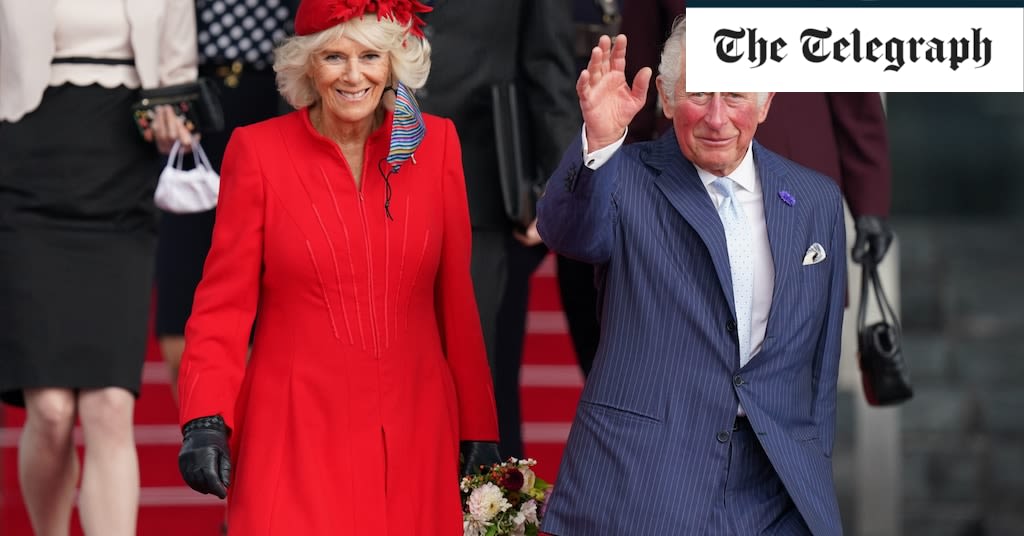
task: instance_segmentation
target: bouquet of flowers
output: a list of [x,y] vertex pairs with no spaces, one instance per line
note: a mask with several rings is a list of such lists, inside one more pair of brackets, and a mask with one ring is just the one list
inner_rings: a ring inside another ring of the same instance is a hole
[[483,473],[464,477],[461,482],[464,526],[464,536],[538,536],[544,504],[550,493],[551,485],[536,476],[531,468],[536,464],[536,460],[509,458],[506,462],[495,464]]

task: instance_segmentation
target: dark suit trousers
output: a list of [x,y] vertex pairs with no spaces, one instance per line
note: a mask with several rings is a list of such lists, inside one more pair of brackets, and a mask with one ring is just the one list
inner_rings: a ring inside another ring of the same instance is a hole
[[496,329],[498,322],[498,311],[503,298],[508,277],[508,257],[506,237],[509,233],[503,230],[481,229],[472,229],[471,275],[489,364],[493,377],[496,371]]
[[509,234],[507,239],[508,263],[508,279],[498,315],[496,341],[495,395],[498,414],[500,441],[499,447],[503,457],[514,456],[520,458],[524,457],[521,421],[521,406],[519,384],[526,327],[527,312],[531,277],[548,252],[547,246],[524,247]]
[[589,374],[597,350],[600,330],[597,312],[597,294],[594,277],[594,266],[558,255],[557,260],[557,274],[560,296],[577,360],[585,377]]
[[706,534],[710,536],[740,536],[755,535],[778,536],[811,536],[811,532],[806,525],[747,421],[742,418],[733,432],[730,441],[729,459],[724,480],[725,485],[714,501],[709,524]]

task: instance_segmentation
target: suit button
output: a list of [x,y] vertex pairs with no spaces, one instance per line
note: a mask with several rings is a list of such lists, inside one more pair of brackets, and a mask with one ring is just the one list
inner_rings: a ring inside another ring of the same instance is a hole
[[731,320],[729,320],[726,325],[726,329],[731,333],[736,331],[737,327],[735,321]]
[[733,382],[736,387],[738,387],[744,384],[745,383],[741,376],[737,375],[733,378]]
[[729,441],[730,435],[728,432],[724,431],[720,431],[716,436],[717,440],[721,443],[725,443]]

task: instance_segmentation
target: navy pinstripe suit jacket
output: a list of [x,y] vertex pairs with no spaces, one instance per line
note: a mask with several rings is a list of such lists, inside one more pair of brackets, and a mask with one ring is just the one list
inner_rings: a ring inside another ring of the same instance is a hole
[[[728,456],[728,436],[741,402],[760,441],[802,516],[815,535],[842,534],[831,466],[841,330],[846,283],[845,230],[840,192],[832,180],[771,152],[754,142],[754,161],[763,190],[767,228],[775,270],[774,292],[763,349],[740,369],[728,253],[722,222],[693,165],[683,157],[672,129],[656,141],[625,146],[596,172],[583,166],[579,139],[567,152],[539,204],[539,230],[547,245],[558,253],[603,266],[600,348],[580,400],[542,530],[560,536],[705,535],[713,498],[723,496]],[[817,241],[828,252],[825,261],[802,266],[806,250]],[[788,191],[796,202],[790,207],[777,192]]]

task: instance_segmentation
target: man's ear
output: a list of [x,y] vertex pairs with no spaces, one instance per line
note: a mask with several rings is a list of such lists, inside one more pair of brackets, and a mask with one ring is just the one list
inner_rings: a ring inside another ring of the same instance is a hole
[[667,84],[666,80],[659,74],[655,80],[662,111],[667,119],[673,119],[674,107],[672,104],[672,88],[666,88]]

